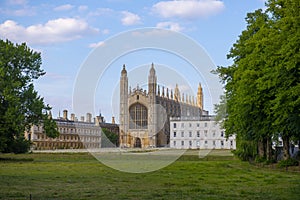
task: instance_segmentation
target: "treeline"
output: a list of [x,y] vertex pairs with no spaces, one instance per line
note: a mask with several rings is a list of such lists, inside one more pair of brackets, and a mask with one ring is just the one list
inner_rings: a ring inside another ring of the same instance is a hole
[[216,109],[218,115],[224,115],[224,119],[223,123],[227,135],[237,134],[237,154],[242,160],[257,159],[275,160],[274,151],[272,148],[272,142],[276,142],[278,138],[282,138],[283,144],[284,160],[290,159],[290,155],[289,151],[291,143],[299,144],[300,136],[300,55],[299,51],[300,47],[300,0],[269,0],[266,4],[266,10],[259,9],[252,13],[248,13],[246,18],[247,26],[231,49],[227,57],[233,60],[233,65],[225,67],[219,66],[216,71],[225,86],[225,93]]

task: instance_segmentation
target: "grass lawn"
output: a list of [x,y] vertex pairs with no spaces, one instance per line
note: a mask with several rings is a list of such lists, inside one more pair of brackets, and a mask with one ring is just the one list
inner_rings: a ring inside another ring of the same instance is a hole
[[184,155],[172,164],[164,168],[154,172],[140,174],[126,173],[115,170],[105,166],[88,153],[62,153],[58,154],[44,153],[25,154],[21,155],[5,154],[0,154],[0,199],[29,199],[31,193],[32,199],[299,199],[300,193],[300,173],[251,165],[247,162],[242,162],[236,159],[227,151],[213,151],[205,158],[199,159],[196,151],[189,151]]

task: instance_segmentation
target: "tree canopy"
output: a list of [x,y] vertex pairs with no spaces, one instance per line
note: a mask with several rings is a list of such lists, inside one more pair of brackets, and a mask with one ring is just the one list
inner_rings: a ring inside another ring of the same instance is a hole
[[226,107],[227,114],[224,122],[224,126],[228,135],[237,134],[237,150],[238,154],[242,159],[246,159],[258,157],[264,157],[269,160],[272,159],[272,142],[280,137],[282,138],[284,147],[284,159],[290,158],[289,149],[289,145],[292,138],[299,141],[300,129],[300,56],[299,50],[300,46],[300,4],[298,0],[269,0],[266,4],[267,9],[264,11],[260,9],[252,13],[248,13],[246,18],[247,26],[231,49],[227,57],[233,60],[233,65],[225,67],[218,67],[217,71],[221,80],[225,85],[225,96],[222,104],[215,108],[221,112],[220,107]]
[[44,127],[46,134],[50,137],[58,137],[57,125],[53,123],[52,119],[48,118],[47,112],[51,109],[49,105],[45,105],[44,100],[34,89],[33,81],[44,75],[45,73],[41,67],[42,62],[40,53],[35,52],[28,47],[25,43],[21,44],[14,44],[6,39],[6,41],[0,40],[0,152],[13,152],[20,153],[26,151],[29,146],[29,141],[26,141],[24,137],[24,131],[29,129],[34,124],[45,123]]

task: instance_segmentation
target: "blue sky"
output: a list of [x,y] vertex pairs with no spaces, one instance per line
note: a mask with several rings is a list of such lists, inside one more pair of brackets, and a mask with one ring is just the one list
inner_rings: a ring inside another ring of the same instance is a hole
[[[176,1],[140,0],[101,0],[70,1],[4,0],[0,2],[0,39],[8,39],[16,43],[25,42],[33,49],[42,53],[42,67],[48,73],[34,84],[38,91],[53,108],[53,115],[58,116],[59,110],[67,109],[73,112],[72,101],[73,89],[76,78],[81,66],[88,57],[93,49],[104,44],[106,40],[126,31],[148,27],[155,27],[177,31],[189,37],[203,47],[215,65],[229,66],[232,61],[225,58],[233,44],[246,26],[244,18],[246,14],[264,6],[264,0],[239,1],[229,0],[180,0]],[[143,65],[149,65],[153,62],[168,66],[173,66],[175,71],[180,71],[185,62],[179,59],[173,58],[161,52],[147,50],[121,57],[112,63],[113,67],[107,74],[107,81],[103,83],[100,80],[98,88],[105,87],[105,92],[114,91],[105,96],[102,91],[96,91],[96,103],[94,110],[86,111],[97,115],[99,109],[109,122],[112,115],[116,116],[118,112],[112,105],[112,97],[118,93],[116,83],[119,78],[123,62],[127,65],[129,71]],[[203,81],[191,76],[189,81],[194,94],[196,92],[198,83]],[[212,105],[205,109],[212,111]],[[148,74],[143,74],[146,80]],[[158,81],[162,78],[158,75]],[[169,86],[174,87],[175,83]],[[111,84],[110,80],[116,84]],[[214,103],[218,101],[214,98]],[[81,115],[84,113],[75,113]]]

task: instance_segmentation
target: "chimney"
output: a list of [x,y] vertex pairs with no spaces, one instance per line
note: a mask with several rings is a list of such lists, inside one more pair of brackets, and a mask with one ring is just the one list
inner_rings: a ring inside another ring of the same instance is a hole
[[112,124],[115,124],[115,117],[112,117]]
[[81,116],[80,120],[81,118],[81,120],[79,121],[84,122],[84,116]]
[[99,126],[100,118],[100,116],[96,116],[95,119],[95,126]]
[[71,115],[71,121],[75,121],[75,114],[73,112]]
[[66,120],[68,119],[68,111],[67,110],[63,110],[63,119]]
[[87,113],[86,116],[86,122],[91,123],[92,115],[91,113]]

